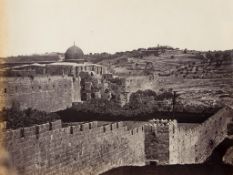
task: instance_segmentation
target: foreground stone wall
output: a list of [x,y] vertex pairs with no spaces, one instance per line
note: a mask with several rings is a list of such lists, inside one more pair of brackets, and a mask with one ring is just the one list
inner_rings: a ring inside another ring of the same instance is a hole
[[[228,108],[223,108],[210,118],[201,124],[181,124],[176,122],[176,120],[155,120],[145,123],[127,123],[120,122],[109,124],[93,122],[87,123],[71,123],[67,126],[62,127],[62,124],[60,120],[51,123],[13,130],[5,130],[5,124],[0,122],[0,145],[6,148],[10,155],[13,165],[19,173],[24,175],[31,174],[37,175],[52,174],[74,174],[81,175],[102,173],[116,167],[135,165],[143,165],[147,163],[154,162],[161,164],[199,164],[204,162],[210,156],[212,152],[227,136],[227,126],[231,121],[233,109]],[[132,129],[127,130],[127,126]]]
[[[13,104],[20,105],[21,109],[31,108],[43,111],[52,112],[60,110],[65,109],[72,106],[72,96],[74,99],[80,98],[77,94],[74,98],[73,95],[73,82],[72,77],[62,76],[38,76],[36,77],[0,77],[1,87],[0,96],[0,100],[1,108],[10,108]],[[74,86],[77,88],[77,85]]]
[[227,136],[227,126],[230,122],[231,118],[232,118],[233,110],[227,107],[217,112],[217,113],[201,124],[188,129],[181,124],[174,123],[174,124],[170,126],[170,130],[174,130],[174,132],[170,132],[169,140],[170,150],[170,164],[184,164],[203,163],[210,156],[212,152]]
[[54,174],[58,175],[63,174],[77,175],[96,174],[103,172],[115,167],[130,165],[144,165],[144,133],[142,127],[136,128],[130,131],[120,122],[98,127],[96,122],[87,123],[79,125],[64,127],[61,126],[61,121],[56,121],[54,122],[22,129],[12,130],[8,130],[4,133],[5,139],[0,141],[3,146],[4,144],[11,157],[12,163],[20,175],[28,175],[34,174],[35,175]]

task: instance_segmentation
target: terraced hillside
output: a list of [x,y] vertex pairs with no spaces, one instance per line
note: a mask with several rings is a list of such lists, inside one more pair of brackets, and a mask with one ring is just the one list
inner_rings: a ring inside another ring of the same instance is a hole
[[160,74],[164,74],[170,70],[183,65],[186,63],[194,62],[198,60],[199,56],[196,51],[187,51],[176,49],[164,47],[160,48],[160,47],[157,48],[140,49],[129,52],[125,52],[120,54],[109,55],[109,56],[110,57],[101,59],[98,63],[109,67],[115,73],[119,75],[137,75],[146,74],[151,73]]
[[153,81],[155,92],[162,88],[169,89],[171,88],[179,93],[179,98],[177,99],[186,105],[192,106],[219,105],[219,103],[224,103],[231,104],[233,100],[233,50],[225,51],[201,52],[196,51],[173,49],[166,49],[155,48],[151,49],[137,50],[139,56],[129,55],[128,52],[117,57],[116,56],[101,60],[99,63],[110,67],[112,71],[120,76],[125,75],[131,76],[138,75],[149,75],[153,74],[155,78]]

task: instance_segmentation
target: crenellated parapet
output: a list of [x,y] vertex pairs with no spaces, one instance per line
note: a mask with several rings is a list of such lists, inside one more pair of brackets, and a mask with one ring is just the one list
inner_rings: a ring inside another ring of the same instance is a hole
[[[144,133],[141,127],[130,130],[125,126],[123,122],[118,122],[106,124],[100,124],[97,122],[90,122],[67,125],[65,125],[59,120],[48,123],[11,130],[3,130],[0,133],[5,137],[0,141],[5,147],[11,157],[11,161],[13,165],[17,170],[19,174],[46,174],[44,173],[67,174],[98,174],[115,167],[130,165],[144,165]],[[1,124],[1,126],[5,126],[5,124]]]
[[70,123],[64,124],[59,120],[39,125],[21,128],[13,130],[6,129],[6,123],[0,123],[1,133],[2,136],[0,141],[1,145],[5,145],[5,147],[11,156],[13,164],[20,174],[33,174],[50,173],[63,174],[61,173],[78,174],[97,174],[118,166],[142,165],[153,162],[159,164],[190,164],[203,163],[217,146],[227,135],[227,126],[232,119],[232,109],[228,108],[224,108],[219,111],[210,118],[201,124],[177,123],[177,120],[156,119],[146,122],[139,123],[117,122],[96,122],[98,121],[88,122]]

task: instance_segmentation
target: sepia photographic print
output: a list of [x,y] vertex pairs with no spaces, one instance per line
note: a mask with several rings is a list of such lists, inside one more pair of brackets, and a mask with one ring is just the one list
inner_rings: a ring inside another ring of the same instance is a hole
[[233,175],[233,0],[228,0],[0,0],[0,175]]

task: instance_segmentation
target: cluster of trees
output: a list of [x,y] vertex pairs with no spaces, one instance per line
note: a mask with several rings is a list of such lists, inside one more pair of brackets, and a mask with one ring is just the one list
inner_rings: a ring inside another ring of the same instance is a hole
[[[169,46],[161,46],[159,45],[155,47],[144,48],[140,48],[136,50],[121,52],[117,52],[113,54],[107,53],[106,52],[100,53],[97,54],[96,52],[95,54],[89,53],[91,54],[84,56],[88,59],[96,63],[101,61],[104,60],[108,59],[112,59],[124,56],[138,58],[143,58],[141,57],[148,55],[145,53],[140,52],[143,50],[152,51],[161,51],[163,54],[165,51],[166,50],[174,50],[174,48]],[[157,53],[154,53],[154,54],[158,56]]]
[[232,51],[216,51],[210,52],[210,51],[206,53],[206,57],[209,59],[214,60],[223,58],[222,59],[232,58],[231,57],[231,55]]
[[[161,90],[161,92],[157,94],[157,93],[151,90],[146,90],[144,91],[138,91],[132,94],[130,98],[129,103],[122,107],[121,105],[114,100],[110,101],[102,99],[96,99],[75,105],[71,108],[64,111],[57,112],[61,116],[63,121],[92,120],[96,120],[100,119],[104,120],[125,119],[144,119],[151,116],[157,112],[161,112],[161,110],[168,111],[172,109],[171,103],[167,104],[163,103],[163,104],[157,102],[164,102],[167,100],[171,102],[173,95],[172,91],[167,91]],[[167,105],[167,108],[166,108],[162,105]]]
[[7,122],[7,128],[14,129],[16,129],[22,127],[28,127],[37,124],[41,124],[54,121],[55,120],[60,119],[60,116],[55,113],[48,113],[36,110],[30,108],[25,110],[21,110],[18,108],[13,106],[12,108],[8,109],[4,109],[1,113],[1,120]]
[[[183,106],[181,102],[177,100],[175,103],[175,111],[173,112],[172,104],[174,95],[171,90],[164,90],[162,89],[157,93],[151,90],[139,91],[132,94],[130,98],[129,103],[122,107],[117,102],[100,99],[96,99],[75,105],[71,108],[58,112],[63,122],[72,122],[91,121],[95,120],[108,121],[131,120],[132,121],[145,121],[154,118],[169,119],[174,118],[181,122],[202,122],[212,115],[217,110],[211,110],[206,108],[205,112],[201,112],[197,110],[197,112],[190,111],[189,107]],[[184,108],[181,111],[177,108]]]
[[[90,121],[97,120],[113,121],[126,120],[146,120],[154,118],[175,118],[180,121],[187,122],[191,121],[196,122],[202,121],[209,116],[208,112],[213,113],[213,111],[207,110],[207,113],[198,113],[188,112],[189,110],[181,112],[172,113],[172,106],[174,95],[172,89],[168,90],[161,89],[158,93],[151,90],[147,90],[143,91],[140,90],[132,94],[130,98],[129,103],[122,107],[117,103],[114,100],[110,101],[103,99],[95,99],[78,104],[77,104],[70,108],[56,113],[48,113],[31,109],[21,110],[17,107],[13,105],[12,108],[3,110],[0,114],[1,118],[0,119],[2,121],[7,121],[7,128],[15,129],[21,127],[26,127],[31,126],[37,124],[41,124],[51,122],[55,120],[60,119],[64,122]],[[176,102],[177,106],[181,103]]]
[[148,108],[151,110],[156,110],[158,111],[160,109],[157,109],[158,105],[158,102],[160,102],[159,104],[161,104],[161,102],[164,102],[167,100],[171,100],[173,98],[173,94],[171,89],[169,90],[160,89],[160,92],[158,93],[154,92],[156,91],[148,90],[142,91],[140,90],[132,94],[131,94],[129,102],[126,106],[127,107],[130,109],[146,108],[147,110]]

